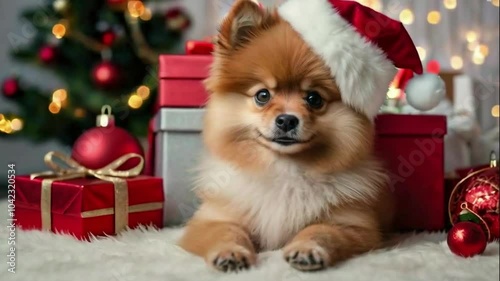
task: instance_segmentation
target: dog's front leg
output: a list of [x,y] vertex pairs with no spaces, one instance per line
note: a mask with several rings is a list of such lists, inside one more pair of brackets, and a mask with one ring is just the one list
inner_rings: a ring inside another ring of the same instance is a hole
[[285,260],[293,267],[302,271],[309,271],[320,270],[334,265],[338,262],[349,258],[355,255],[366,252],[379,246],[381,239],[379,232],[373,228],[324,224],[316,224],[307,227],[301,231],[287,244],[283,250]]
[[254,246],[251,241],[249,233],[241,225],[232,222],[214,221],[195,218],[188,223],[185,233],[180,242],[180,246],[188,251],[204,258],[208,264],[218,270],[226,272],[235,272],[247,269],[256,263],[256,255]]

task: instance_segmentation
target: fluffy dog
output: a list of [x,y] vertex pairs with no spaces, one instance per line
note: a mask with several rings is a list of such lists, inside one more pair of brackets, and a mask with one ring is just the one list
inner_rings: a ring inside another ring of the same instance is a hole
[[188,223],[180,244],[186,250],[204,258],[209,265],[221,271],[238,271],[256,264],[256,252],[282,249],[284,258],[294,268],[305,271],[324,269],[346,259],[380,247],[386,233],[390,230],[393,216],[393,201],[384,170],[373,154],[374,126],[370,116],[343,101],[341,88],[332,76],[332,70],[304,39],[275,9],[266,11],[248,0],[241,0],[236,2],[220,28],[213,66],[205,87],[211,94],[207,107],[203,136],[207,151],[202,161],[196,190],[203,204]]

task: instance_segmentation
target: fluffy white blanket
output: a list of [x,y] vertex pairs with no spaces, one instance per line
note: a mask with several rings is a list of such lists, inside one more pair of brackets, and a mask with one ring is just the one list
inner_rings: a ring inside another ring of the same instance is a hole
[[283,260],[279,251],[263,253],[259,255],[258,266],[244,273],[232,274],[217,273],[207,268],[202,259],[191,255],[174,245],[183,229],[164,229],[160,231],[144,229],[130,230],[118,236],[96,240],[90,243],[78,241],[71,237],[36,231],[27,232],[16,230],[16,256],[15,273],[9,273],[6,257],[10,247],[7,238],[10,234],[7,228],[6,203],[0,202],[1,217],[0,226],[0,238],[1,266],[0,280],[39,281],[179,281],[187,280],[206,281],[214,280],[283,281],[329,281],[333,280],[406,281],[416,280],[427,281],[456,281],[460,280],[489,281],[499,280],[499,252],[498,243],[489,244],[483,255],[467,259],[455,256],[448,250],[445,233],[427,233],[402,235],[395,246],[363,255],[323,272],[301,273],[289,267]]

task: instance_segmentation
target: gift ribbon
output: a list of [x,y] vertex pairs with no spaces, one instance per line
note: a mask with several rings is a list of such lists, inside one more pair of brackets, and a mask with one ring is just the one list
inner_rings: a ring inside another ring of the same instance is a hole
[[[144,160],[142,156],[134,153],[127,154],[120,157],[103,168],[95,170],[86,168],[73,159],[60,152],[52,151],[45,155],[44,162],[53,170],[40,173],[32,174],[31,179],[39,177],[51,177],[42,180],[41,203],[41,209],[42,229],[47,230],[51,230],[51,191],[52,183],[56,181],[80,178],[90,176],[113,183],[114,189],[115,201],[113,211],[115,218],[115,232],[118,233],[127,226],[129,209],[128,202],[128,192],[127,183],[125,179],[138,176],[142,170],[144,165]],[[141,161],[136,166],[126,170],[115,170],[127,161],[137,157]],[[109,214],[109,210],[101,214],[94,212],[94,216]],[[158,206],[142,206],[142,209],[149,210],[153,207]],[[66,168],[57,163],[55,160],[62,162]]]

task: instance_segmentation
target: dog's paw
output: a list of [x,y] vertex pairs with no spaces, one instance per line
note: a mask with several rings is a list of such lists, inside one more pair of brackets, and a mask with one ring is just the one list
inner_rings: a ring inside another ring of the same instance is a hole
[[284,257],[287,263],[288,263],[294,268],[298,270],[305,271],[315,271],[325,269],[328,265],[330,260],[327,252],[319,245],[313,241],[301,242],[303,241],[296,241],[289,245],[284,248]]
[[221,248],[210,255],[208,262],[216,269],[220,271],[227,272],[237,272],[242,271],[248,269],[255,264],[256,260],[256,254],[253,252],[243,247],[238,245],[228,246]]

